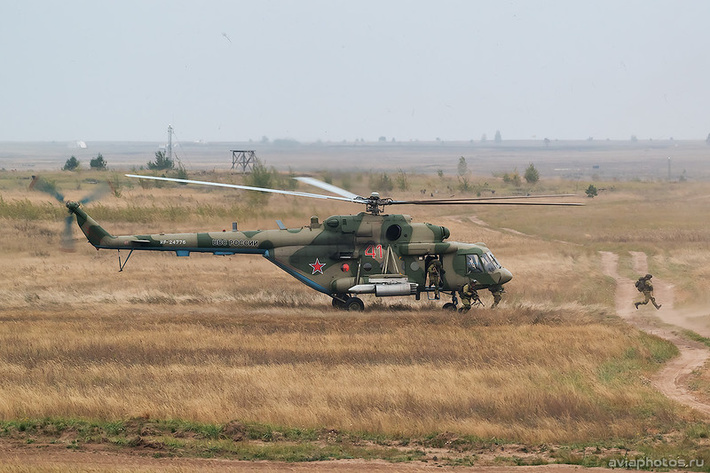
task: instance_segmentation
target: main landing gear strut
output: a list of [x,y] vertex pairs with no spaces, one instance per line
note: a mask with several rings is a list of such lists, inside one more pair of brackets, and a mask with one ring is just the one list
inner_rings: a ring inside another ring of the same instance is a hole
[[446,310],[451,311],[455,311],[457,310],[458,300],[455,290],[451,292],[452,297],[452,301],[443,305],[443,309]]

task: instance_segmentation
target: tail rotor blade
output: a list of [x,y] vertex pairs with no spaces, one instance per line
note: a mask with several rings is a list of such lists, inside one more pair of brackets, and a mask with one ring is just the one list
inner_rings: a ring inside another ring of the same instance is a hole
[[65,227],[62,236],[61,246],[61,250],[67,252],[75,252],[72,228],[74,219],[73,215],[69,214],[65,219]]
[[37,176],[33,176],[33,179],[29,187],[30,189],[39,191],[47,194],[52,196],[58,201],[63,204],[64,200],[64,195],[60,193],[57,189],[55,184]]
[[102,183],[96,187],[93,191],[79,201],[80,204],[84,205],[96,200],[102,197],[108,193],[110,189],[108,184]]

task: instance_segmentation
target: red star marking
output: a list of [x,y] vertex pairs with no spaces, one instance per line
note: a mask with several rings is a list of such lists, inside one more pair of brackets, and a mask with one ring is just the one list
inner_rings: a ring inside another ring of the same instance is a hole
[[323,274],[323,268],[324,268],[326,264],[324,263],[319,262],[319,258],[316,258],[315,263],[309,264],[312,268],[313,269],[312,274],[314,274],[318,273]]

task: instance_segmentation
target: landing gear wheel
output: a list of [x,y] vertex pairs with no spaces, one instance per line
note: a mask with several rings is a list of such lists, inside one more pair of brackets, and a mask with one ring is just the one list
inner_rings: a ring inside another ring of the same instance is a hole
[[456,311],[456,304],[450,302],[443,305],[443,310],[450,311]]
[[342,294],[344,295],[339,295],[333,296],[332,301],[332,306],[335,308],[340,309],[344,309],[345,302],[348,298],[347,295]]
[[362,300],[356,297],[351,297],[347,299],[342,308],[347,311],[364,311],[364,304]]

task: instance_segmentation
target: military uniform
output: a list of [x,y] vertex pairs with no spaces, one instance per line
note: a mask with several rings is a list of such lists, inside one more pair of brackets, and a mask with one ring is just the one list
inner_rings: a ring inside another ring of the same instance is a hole
[[494,299],[493,305],[492,303],[491,308],[495,308],[500,302],[502,298],[502,294],[505,292],[503,287],[500,285],[490,286],[489,290],[492,294]]
[[646,305],[650,300],[656,309],[660,309],[662,305],[657,303],[653,294],[653,286],[651,282],[652,274],[648,274],[638,280],[637,284],[637,288],[643,293],[644,297],[644,302],[637,302],[634,304],[637,310],[639,305]]
[[435,298],[438,299],[440,298],[440,290],[439,288],[442,265],[438,258],[432,260],[429,264],[427,269],[427,273],[429,280],[429,286],[434,285]]
[[472,280],[463,286],[460,292],[460,298],[463,306],[459,310],[459,312],[467,312],[471,309],[472,300],[474,304],[481,301],[475,288],[476,280]]

